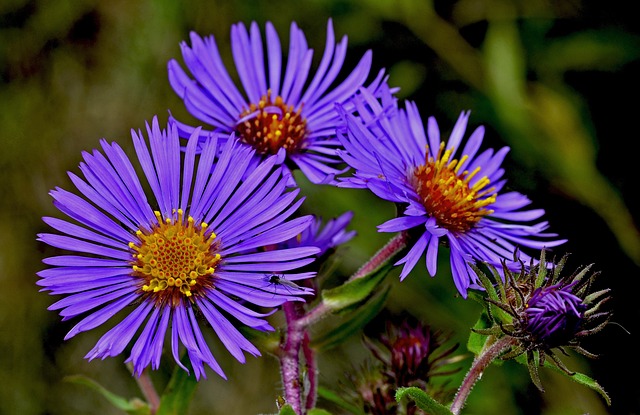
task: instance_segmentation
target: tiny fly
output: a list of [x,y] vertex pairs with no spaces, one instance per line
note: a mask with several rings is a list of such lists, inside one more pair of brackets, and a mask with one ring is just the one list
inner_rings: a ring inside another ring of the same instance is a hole
[[[264,280],[269,283],[270,287],[272,284],[275,288],[279,285],[290,288],[294,290],[300,291],[304,291],[304,288],[298,285],[293,282],[288,280],[283,275],[271,274],[265,275]],[[274,292],[276,291],[274,288]]]

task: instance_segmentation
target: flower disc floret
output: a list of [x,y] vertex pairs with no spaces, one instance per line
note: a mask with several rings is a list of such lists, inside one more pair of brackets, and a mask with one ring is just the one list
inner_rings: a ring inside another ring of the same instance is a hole
[[137,230],[136,235],[139,239],[139,243],[129,243],[129,247],[134,251],[133,274],[143,280],[141,290],[148,293],[154,301],[160,304],[167,303],[174,307],[178,305],[184,297],[190,297],[204,287],[212,288],[215,269],[221,258],[220,254],[215,252],[214,244],[216,236],[214,232],[207,232],[208,225],[203,222],[195,227],[194,220],[190,215],[184,222],[182,209],[177,209],[177,219],[167,218],[163,220],[160,212],[154,211],[155,215],[158,219],[158,224],[152,228],[151,233],[146,233],[142,230]]
[[495,189],[486,187],[491,183],[486,176],[472,184],[470,183],[473,177],[482,169],[478,166],[471,172],[464,170],[460,173],[460,168],[469,156],[464,155],[460,160],[450,159],[455,149],[444,150],[445,143],[441,142],[436,158],[430,157],[428,149],[426,163],[415,168],[413,175],[413,184],[428,214],[436,220],[437,225],[452,232],[465,232],[471,230],[484,216],[492,214],[494,210],[485,208],[495,202],[496,194],[488,195]]
[[277,154],[282,147],[289,154],[298,152],[308,133],[306,120],[301,114],[301,109],[295,110],[293,106],[285,104],[282,97],[278,96],[272,102],[270,90],[267,95],[263,96],[257,104],[252,103],[248,108],[240,114],[240,122],[236,129],[243,142],[252,146],[259,154],[270,155]]

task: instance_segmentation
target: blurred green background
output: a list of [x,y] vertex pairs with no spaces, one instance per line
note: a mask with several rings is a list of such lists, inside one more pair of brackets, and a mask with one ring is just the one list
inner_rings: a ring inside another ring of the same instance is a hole
[[[56,186],[72,189],[66,170],[77,172],[82,152],[92,150],[103,136],[130,150],[129,128],[142,128],[156,113],[164,123],[169,110],[181,120],[192,120],[167,83],[166,62],[174,57],[181,61],[179,42],[188,39],[189,31],[215,35],[224,56],[230,64],[229,33],[231,23],[272,20],[286,46],[292,19],[303,28],[318,60],[324,45],[327,18],[333,17],[337,35],[350,37],[346,68],[352,68],[366,49],[374,49],[374,72],[386,66],[392,85],[401,87],[400,96],[417,102],[424,117],[435,114],[443,130],[450,128],[461,110],[472,109],[471,126],[486,125],[485,146],[511,146],[505,165],[509,187],[531,196],[535,206],[546,209],[552,230],[569,239],[562,252],[571,252],[568,269],[591,263],[603,273],[597,284],[613,289],[614,320],[631,333],[613,324],[585,344],[587,349],[602,356],[595,361],[569,357],[568,366],[592,375],[610,394],[613,405],[607,408],[594,392],[543,370],[544,395],[537,392],[528,380],[526,368],[511,363],[489,369],[472,394],[465,414],[636,414],[640,411],[637,301],[639,283],[640,241],[638,234],[637,101],[640,90],[640,29],[630,1],[464,0],[460,1],[378,0],[189,1],[3,0],[0,4],[0,256],[0,414],[119,414],[99,394],[63,380],[66,375],[84,374],[127,398],[141,395],[120,358],[88,363],[82,358],[106,327],[62,341],[76,320],[61,323],[57,314],[45,310],[55,299],[37,290],[35,273],[42,268],[41,259],[51,253],[36,241],[36,233],[48,230],[39,217],[56,214],[47,191]],[[275,412],[275,398],[280,389],[277,362],[270,356],[249,359],[245,366],[234,361],[218,344],[214,350],[230,379],[225,382],[214,374],[198,387],[191,414],[251,414]],[[326,284],[352,272],[390,236],[378,234],[374,226],[393,216],[393,208],[364,192],[304,185],[305,211],[329,218],[350,209],[356,213],[352,226],[360,235],[342,249],[333,275],[325,278]],[[477,304],[454,297],[455,288],[442,263],[442,274],[431,280],[418,270],[400,285],[396,271],[385,280],[392,289],[386,306],[393,312],[408,311],[439,329],[457,332],[457,340],[463,342],[480,309]],[[367,355],[356,332],[347,342],[320,356],[320,383],[332,388]],[[167,379],[163,371],[153,374],[159,386]]]

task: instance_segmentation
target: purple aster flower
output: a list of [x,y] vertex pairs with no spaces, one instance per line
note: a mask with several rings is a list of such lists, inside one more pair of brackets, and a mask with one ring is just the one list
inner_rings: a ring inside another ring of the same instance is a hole
[[345,132],[338,135],[346,150],[338,152],[348,165],[354,169],[353,177],[341,178],[340,187],[368,188],[380,198],[397,203],[403,210],[401,215],[378,226],[380,232],[393,232],[406,231],[415,237],[415,242],[408,252],[396,265],[404,264],[400,278],[405,278],[414,267],[422,255],[426,251],[426,268],[431,276],[435,276],[439,246],[443,242],[449,246],[451,267],[455,285],[464,298],[469,288],[477,288],[477,277],[471,266],[476,260],[498,265],[502,259],[511,258],[517,250],[522,260],[531,258],[518,250],[518,246],[539,249],[557,246],[566,240],[554,239],[556,234],[543,232],[549,227],[547,222],[534,222],[545,214],[542,209],[524,209],[531,203],[527,197],[515,191],[500,193],[505,184],[501,164],[509,148],[505,147],[496,152],[491,149],[480,151],[484,133],[484,127],[476,128],[466,141],[463,140],[470,112],[462,112],[447,141],[441,139],[439,127],[432,116],[428,120],[426,133],[416,105],[411,102],[406,102],[406,109],[399,109],[389,91],[384,92],[380,101],[366,90],[362,89],[354,101],[358,117],[344,110],[347,126]]
[[[287,301],[303,301],[301,295],[314,293],[305,287],[294,291],[275,288],[264,275],[286,272],[309,264],[319,249],[312,246],[264,251],[261,247],[281,243],[306,229],[314,218],[307,216],[289,220],[303,200],[296,200],[298,190],[285,191],[287,178],[272,156],[252,170],[253,150],[230,138],[222,143],[214,137],[204,143],[197,153],[197,129],[182,154],[176,125],[170,123],[166,130],[161,130],[155,117],[150,127],[147,123],[148,143],[141,132],[132,131],[133,144],[147,183],[138,178],[133,165],[119,145],[101,140],[102,150],[84,154],[80,169],[85,178],[68,173],[80,195],[58,188],[51,192],[55,206],[72,221],[46,217],[44,221],[60,233],[41,233],[37,238],[50,246],[73,253],[43,259],[51,268],[38,272],[43,290],[64,297],[48,308],[59,311],[64,320],[85,315],[68,333],[65,339],[100,326],[122,311],[125,315],[98,342],[86,356],[89,360],[119,355],[139,332],[128,358],[138,376],[147,367],[158,368],[167,331],[171,339],[171,352],[177,364],[188,370],[180,361],[181,345],[185,348],[196,377],[205,376],[204,363],[225,378],[206,342],[198,322],[199,315],[208,323],[232,355],[240,362],[245,362],[244,351],[256,356],[260,352],[235,327],[240,324],[262,331],[273,330],[263,315],[250,307],[276,307]],[[315,274],[308,272],[286,275],[287,280],[309,278]],[[153,196],[148,199],[143,190],[148,184]]]
[[[190,78],[175,59],[168,63],[169,81],[174,90],[184,101],[187,109],[194,117],[208,124],[225,137],[235,131],[242,142],[254,147],[259,155],[265,156],[283,152],[290,167],[297,166],[312,183],[330,183],[336,174],[343,171],[337,168],[343,161],[335,155],[340,143],[335,134],[335,128],[342,120],[333,104],[346,102],[365,83],[371,68],[371,52],[367,51],[353,71],[340,82],[336,82],[342,68],[347,50],[347,36],[336,44],[332,23],[329,19],[325,50],[315,74],[311,76],[313,50],[308,47],[304,34],[294,22],[291,26],[288,59],[284,66],[279,36],[271,23],[266,22],[266,51],[257,22],[253,22],[248,30],[242,22],[231,27],[231,44],[235,66],[244,91],[239,90],[224,65],[213,36],[203,38],[191,32],[191,48],[184,41],[181,45],[184,62],[194,79]],[[384,72],[380,72],[367,88],[375,91],[383,81]],[[181,136],[186,136],[194,130],[187,125],[178,123]]]

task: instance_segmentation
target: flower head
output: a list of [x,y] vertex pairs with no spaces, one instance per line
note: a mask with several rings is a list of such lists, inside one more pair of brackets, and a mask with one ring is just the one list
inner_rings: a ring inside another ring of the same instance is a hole
[[566,255],[557,263],[548,268],[543,250],[537,264],[532,263],[527,267],[519,260],[520,271],[516,273],[512,272],[507,264],[503,265],[504,282],[496,269],[489,265],[498,287],[479,269],[476,271],[487,291],[488,316],[491,323],[489,329],[478,329],[477,332],[498,337],[509,336],[512,340],[511,347],[501,358],[506,360],[525,354],[533,381],[539,389],[543,390],[537,372],[537,366],[542,366],[548,356],[556,366],[568,373],[573,374],[554,353],[554,349],[558,349],[565,355],[565,347],[589,357],[596,357],[581,347],[581,339],[598,332],[607,325],[611,317],[611,312],[603,310],[603,306],[609,299],[609,289],[591,292],[591,285],[598,273],[590,273],[592,265],[583,267],[570,276],[561,275],[568,256]]
[[[243,23],[232,25],[231,42],[235,66],[244,91],[239,90],[232,80],[224,65],[213,36],[202,38],[195,33],[191,33],[191,48],[185,42],[181,45],[184,62],[194,79],[190,78],[175,59],[168,63],[169,80],[174,90],[184,101],[187,109],[195,117],[227,136],[234,130],[242,142],[254,148],[259,155],[266,156],[280,153],[285,156],[289,166],[297,166],[313,184],[330,182],[337,173],[342,172],[336,167],[343,162],[334,153],[340,144],[335,135],[336,127],[341,119],[333,104],[346,102],[367,79],[371,66],[371,52],[367,51],[353,71],[335,86],[346,56],[347,46],[346,36],[336,44],[332,23],[329,19],[325,50],[315,74],[311,77],[313,50],[308,47],[304,34],[295,23],[291,23],[288,60],[284,66],[279,36],[271,23],[266,22],[266,51],[257,22],[252,22],[248,31]],[[382,83],[383,71],[367,88],[374,90]],[[194,129],[179,122],[181,134],[189,134]]]
[[[438,247],[443,243],[449,246],[451,267],[455,284],[459,292],[466,298],[468,288],[477,288],[477,277],[470,266],[478,260],[498,265],[502,259],[511,258],[518,247],[540,249],[561,244],[566,240],[555,239],[555,234],[544,232],[548,227],[547,222],[533,222],[545,214],[542,209],[523,209],[531,203],[527,197],[515,191],[500,193],[505,184],[501,164],[509,148],[505,147],[496,152],[491,149],[480,151],[484,133],[484,127],[478,127],[464,143],[464,138],[470,112],[462,112],[447,141],[441,139],[440,130],[434,118],[429,117],[425,133],[421,118],[414,103],[406,102],[406,109],[399,109],[389,91],[385,89],[380,101],[363,88],[354,101],[357,115],[344,111],[347,128],[338,136],[346,149],[338,152],[354,172],[351,177],[341,178],[340,187],[368,188],[380,198],[397,203],[403,210],[401,215],[378,226],[379,232],[410,232],[415,241],[404,258],[398,261],[396,265],[404,264],[400,277],[405,278],[426,251],[426,268],[431,276],[436,275]],[[522,259],[528,261],[529,257],[522,252],[518,252]]]
[[[268,282],[267,273],[283,273],[309,264],[319,249],[314,247],[283,248],[266,252],[261,248],[281,243],[306,229],[313,218],[309,216],[288,220],[303,200],[296,200],[297,190],[285,192],[287,178],[272,156],[256,167],[251,162],[254,150],[240,145],[233,137],[221,143],[215,137],[203,143],[197,153],[197,130],[182,155],[176,124],[162,131],[156,118],[147,127],[148,143],[141,131],[132,131],[133,143],[146,183],[140,180],[131,161],[119,145],[101,140],[102,152],[84,153],[80,169],[85,178],[68,173],[80,195],[58,188],[51,192],[56,207],[72,221],[47,217],[43,220],[60,233],[39,233],[39,241],[73,253],[46,258],[44,262],[52,267],[38,273],[43,290],[64,297],[49,308],[59,311],[65,320],[81,315],[87,315],[71,329],[65,339],[100,326],[122,311],[124,317],[102,337],[86,356],[89,360],[120,355],[139,331],[128,358],[138,376],[147,366],[158,369],[166,333],[170,332],[172,354],[178,365],[188,370],[180,361],[180,345],[185,347],[196,377],[205,376],[204,363],[224,377],[203,336],[197,317],[202,316],[234,357],[241,362],[245,361],[244,352],[259,356],[259,351],[235,327],[242,324],[261,331],[274,330],[264,318],[269,315],[256,312],[250,306],[275,307],[287,301],[303,301],[302,295],[314,293],[310,289],[288,290]],[[310,278],[313,272],[286,275],[287,280]],[[148,199],[144,190],[147,185],[153,195]]]

